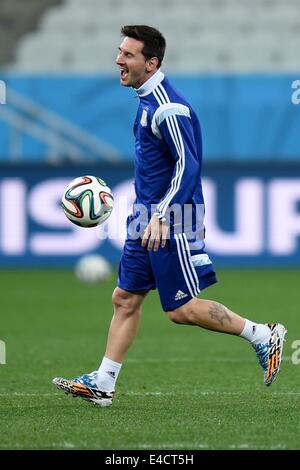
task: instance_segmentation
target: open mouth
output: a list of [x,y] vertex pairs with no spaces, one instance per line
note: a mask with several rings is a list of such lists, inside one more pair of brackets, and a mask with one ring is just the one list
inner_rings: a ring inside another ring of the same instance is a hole
[[127,69],[120,69],[120,76],[122,80],[126,79],[128,75],[128,73],[129,73]]

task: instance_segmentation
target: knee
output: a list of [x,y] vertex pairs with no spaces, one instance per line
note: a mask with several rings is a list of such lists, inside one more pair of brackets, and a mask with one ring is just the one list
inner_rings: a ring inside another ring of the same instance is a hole
[[185,324],[185,320],[183,315],[182,314],[182,313],[177,310],[173,310],[175,311],[171,311],[167,312],[169,319],[173,322],[177,324]]
[[191,300],[182,306],[175,310],[167,312],[169,319],[173,322],[179,324],[190,324],[190,325],[194,324],[194,300],[196,299],[191,299]]
[[133,314],[139,309],[140,305],[135,295],[125,291],[117,287],[114,291],[112,295],[112,300],[115,310],[115,312],[119,312],[126,315],[131,315]]

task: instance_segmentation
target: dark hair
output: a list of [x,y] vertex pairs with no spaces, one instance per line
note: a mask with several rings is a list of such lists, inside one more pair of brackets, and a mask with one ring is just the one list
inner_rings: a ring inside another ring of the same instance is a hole
[[166,46],[166,41],[163,35],[156,29],[152,27],[144,25],[129,25],[121,27],[121,32],[122,36],[132,38],[143,42],[144,46],[142,52],[146,59],[150,59],[153,57],[158,57],[158,66],[159,68],[164,57],[165,50]]

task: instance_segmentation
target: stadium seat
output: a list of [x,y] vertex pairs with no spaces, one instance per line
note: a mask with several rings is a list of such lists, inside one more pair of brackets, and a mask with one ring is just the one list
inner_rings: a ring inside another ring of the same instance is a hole
[[110,71],[114,70],[114,58],[119,41],[121,25],[128,23],[148,23],[161,29],[167,38],[168,48],[165,63],[169,70],[180,73],[214,71],[250,71],[257,72],[298,70],[296,52],[300,47],[300,19],[298,19],[298,0],[198,0],[191,0],[187,3],[180,0],[140,0],[134,3],[129,0],[84,0],[67,0],[47,10],[41,17],[37,29],[25,35],[19,43],[14,60],[7,65],[8,69],[19,71],[27,70],[40,71],[97,71],[101,63],[101,70]]

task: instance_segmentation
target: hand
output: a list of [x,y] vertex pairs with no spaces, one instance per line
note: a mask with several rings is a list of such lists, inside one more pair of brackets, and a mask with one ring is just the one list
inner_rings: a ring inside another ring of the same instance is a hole
[[169,228],[165,221],[160,221],[155,213],[153,215],[150,221],[145,230],[142,240],[142,246],[145,247],[148,240],[148,244],[147,248],[149,252],[152,250],[157,251],[160,244],[162,248],[166,246],[166,241]]

